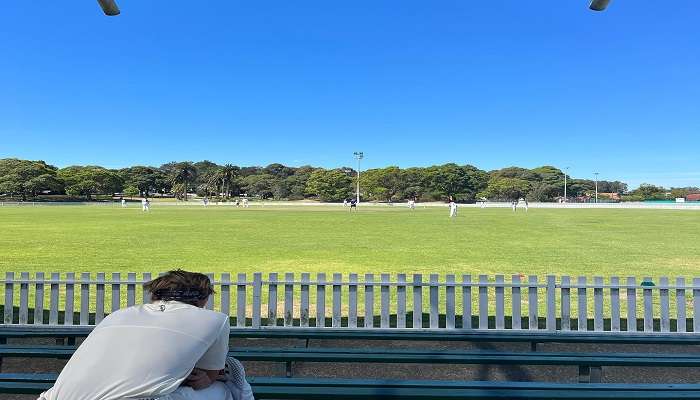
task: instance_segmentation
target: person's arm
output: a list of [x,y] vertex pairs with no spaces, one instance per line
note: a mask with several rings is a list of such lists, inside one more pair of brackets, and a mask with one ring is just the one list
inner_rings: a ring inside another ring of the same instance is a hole
[[223,323],[221,327],[217,338],[204,354],[197,362],[193,371],[186,380],[185,383],[197,390],[203,389],[209,386],[216,380],[220,373],[224,369],[229,347],[229,334],[230,330],[228,318]]
[[207,370],[195,368],[190,374],[183,384],[186,386],[189,386],[196,390],[204,389],[210,386],[216,380],[220,373],[220,371],[216,370]]

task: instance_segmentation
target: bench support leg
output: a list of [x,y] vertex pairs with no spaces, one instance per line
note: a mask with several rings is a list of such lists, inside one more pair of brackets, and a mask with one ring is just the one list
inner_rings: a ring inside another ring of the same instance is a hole
[[[7,344],[7,338],[3,338],[5,337],[1,338],[0,339],[0,344],[4,345]],[[2,365],[3,361],[2,357],[0,357],[0,373],[2,370]]]
[[579,368],[579,383],[601,383],[603,377],[602,370],[602,366],[592,366],[580,365]]
[[292,377],[292,362],[290,361],[286,361],[285,364],[285,371],[287,379]]

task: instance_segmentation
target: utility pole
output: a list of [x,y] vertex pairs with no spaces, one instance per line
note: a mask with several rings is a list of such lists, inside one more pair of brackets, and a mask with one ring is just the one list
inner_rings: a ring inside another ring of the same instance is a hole
[[358,206],[360,202],[360,180],[361,160],[362,160],[364,156],[363,152],[354,152],[354,157],[358,160],[357,179],[356,204],[357,202]]
[[595,203],[598,203],[598,177],[599,173],[597,172],[594,173],[595,177]]

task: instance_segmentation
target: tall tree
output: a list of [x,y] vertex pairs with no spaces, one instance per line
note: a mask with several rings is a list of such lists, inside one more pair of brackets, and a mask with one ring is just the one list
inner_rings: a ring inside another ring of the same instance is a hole
[[71,166],[59,170],[58,175],[65,183],[65,190],[67,194],[74,196],[85,196],[88,201],[94,195],[100,194],[107,195],[111,195],[116,192],[121,192],[124,184],[124,180],[118,172],[98,166]]
[[350,197],[352,190],[352,180],[347,174],[340,170],[317,170],[311,174],[307,182],[306,193],[309,195],[318,197],[321,201],[341,201]]
[[61,192],[63,189],[64,182],[57,176],[57,168],[47,164],[43,161],[37,161],[23,160],[12,158],[0,159],[0,193],[5,193],[20,196],[24,201],[29,197],[33,197],[44,191]]
[[197,170],[192,162],[179,162],[174,165],[172,171],[171,180],[173,184],[177,184],[182,185],[182,191],[179,197],[184,198],[185,202],[189,199],[187,195],[190,183],[193,183],[197,175]]

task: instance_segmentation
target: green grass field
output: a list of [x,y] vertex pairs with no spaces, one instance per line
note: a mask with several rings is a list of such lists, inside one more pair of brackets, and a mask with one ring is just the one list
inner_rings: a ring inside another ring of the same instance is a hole
[[260,208],[240,209],[228,207],[155,207],[148,215],[135,207],[127,208],[90,206],[0,207],[0,267],[3,271],[88,272],[157,272],[178,267],[205,272],[280,272],[405,273],[538,274],[605,276],[696,276],[700,266],[700,213],[689,211],[646,210],[536,209],[514,214],[508,209],[481,209],[461,208],[457,219],[449,220],[446,208],[419,209],[366,207],[353,215],[343,208],[315,207]]

